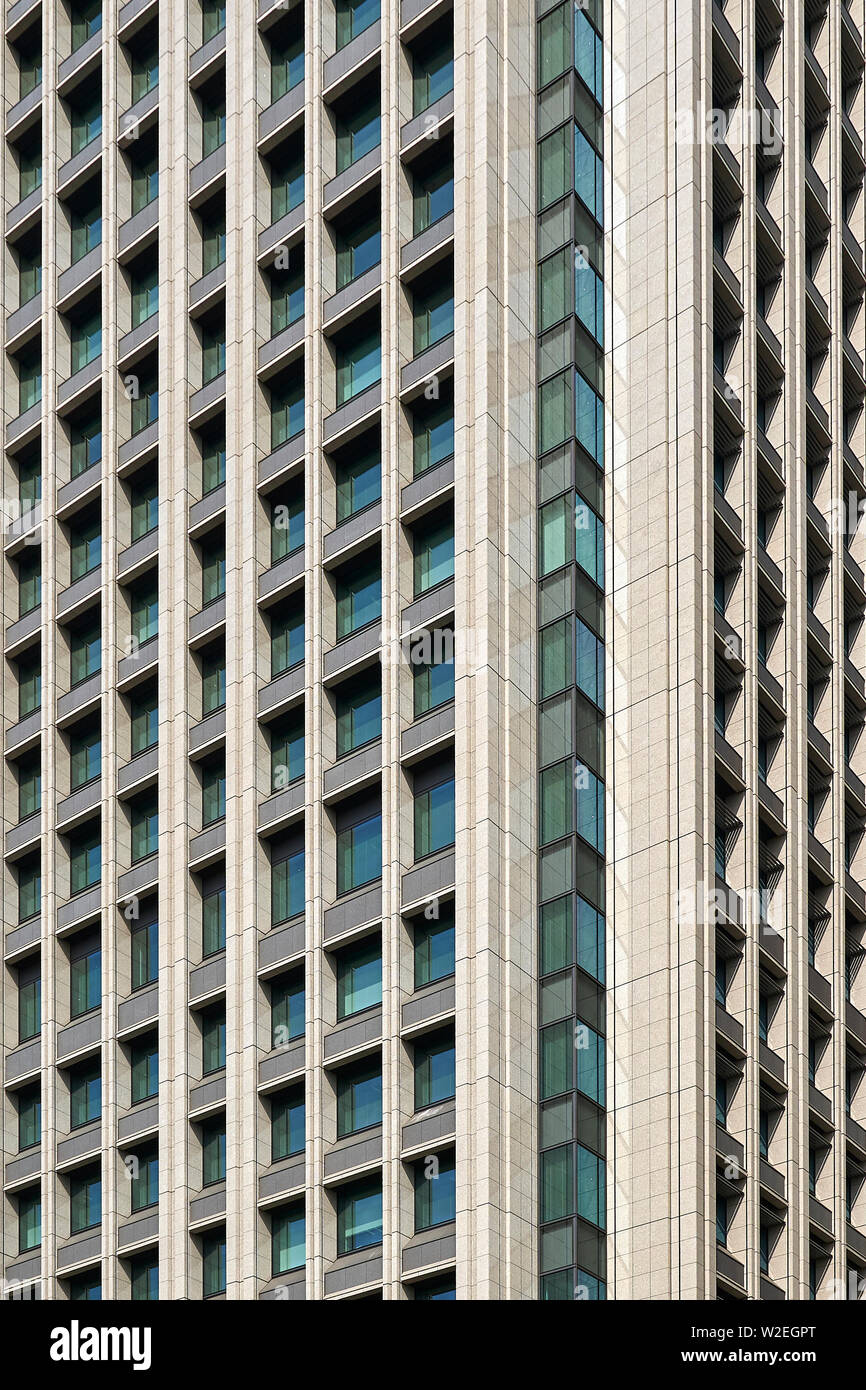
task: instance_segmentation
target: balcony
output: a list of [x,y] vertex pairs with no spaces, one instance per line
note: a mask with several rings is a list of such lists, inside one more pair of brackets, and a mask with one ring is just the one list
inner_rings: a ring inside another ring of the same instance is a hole
[[326,60],[323,65],[323,96],[328,102],[332,101],[352,83],[375,68],[378,64],[381,45],[381,21],[377,20]]
[[305,85],[302,80],[260,113],[258,127],[258,144],[260,152],[265,153],[295,127],[299,125],[304,112]]
[[305,330],[304,319],[303,315],[294,322],[273,336],[261,345],[258,352],[258,372],[263,375],[276,371],[295,358],[300,356],[303,349]]
[[426,109],[403,125],[400,132],[400,148],[401,158],[405,160],[411,158],[419,149],[429,148],[428,142],[442,137],[452,128],[454,113],[454,92],[446,93]]
[[305,807],[305,784],[303,776],[287,787],[259,803],[257,818],[257,830],[262,835],[276,833],[301,817]]
[[224,371],[190,395],[188,411],[190,427],[199,427],[208,420],[214,417],[224,405],[226,394],[226,375]]
[[75,51],[59,62],[57,70],[57,89],[61,95],[74,83],[95,72],[99,66],[102,49],[103,34],[101,26],[98,31],[89,36]]
[[60,384],[57,389],[57,408],[59,412],[68,413],[90,396],[96,394],[101,385],[102,359],[100,354]]
[[282,707],[286,707],[294,703],[302,697],[304,692],[304,663],[300,662],[294,667],[278,676],[258,690],[258,716],[275,713]]
[[401,611],[401,633],[404,637],[409,633],[425,627],[453,611],[454,607],[454,579],[449,579],[429,591]]
[[426,271],[443,258],[453,249],[454,237],[454,215],[451,211],[402,246],[400,256],[400,268],[401,276],[405,277]]
[[325,184],[323,194],[324,209],[329,217],[333,218],[352,201],[370,188],[379,176],[381,164],[381,144],[370,150]]
[[188,194],[191,206],[196,207],[206,200],[210,193],[225,180],[226,162],[226,146],[223,144],[190,168]]
[[381,283],[381,263],[373,266],[326,300],[323,307],[323,322],[330,332],[343,326],[369,308],[379,291]]
[[226,46],[226,30],[222,28],[190,55],[188,73],[190,85],[195,88],[202,84],[223,65]]
[[118,142],[123,148],[155,125],[159,107],[159,89],[157,84],[140,98],[118,118]]
[[101,139],[98,135],[77,153],[60,166],[57,177],[57,191],[60,196],[67,197],[87,180],[101,161],[102,146]]
[[323,655],[323,676],[326,681],[333,679],[354,667],[359,671],[364,668],[373,664],[378,659],[381,641],[381,622],[375,621],[366,627],[342,640]]
[[381,405],[381,381],[363,391],[325,418],[323,426],[323,443],[327,446],[333,448],[338,440],[349,440],[355,433],[360,433],[379,410]]
[[353,792],[375,781],[381,772],[382,762],[382,754],[381,741],[377,739],[359,750],[342,758],[325,770],[323,780],[323,800],[327,802],[343,796],[351,790]]
[[18,236],[22,235],[33,227],[37,221],[41,212],[42,198],[42,189],[40,185],[11,207],[8,211],[6,217],[6,231],[7,237]]
[[127,260],[155,240],[158,232],[159,216],[158,198],[156,198],[118,227],[118,255],[120,259]]
[[159,312],[152,314],[141,323],[123,335],[118,341],[118,368],[122,371],[127,370],[139,360],[156,341],[159,333]]
[[159,752],[158,746],[154,745],[137,755],[117,770],[117,793],[119,797],[129,795],[146,787],[155,785],[158,773]]
[[301,587],[304,576],[305,557],[304,548],[300,548],[267,569],[259,576],[258,595],[260,604],[272,603]]
[[370,540],[381,528],[381,503],[377,502],[352,515],[324,536],[323,547],[323,563],[325,567],[331,567],[342,562],[363,549]]
[[57,699],[57,724],[67,723],[97,706],[101,697],[102,672],[97,672],[85,680],[80,682]]
[[455,350],[453,334],[449,334],[410,361],[401,371],[400,388],[401,395],[408,393],[414,394],[435,376],[442,376],[447,368],[453,366]]
[[188,306],[190,310],[195,309],[200,312],[209,307],[221,297],[225,289],[226,281],[226,270],[225,261],[221,263],[192,283],[189,290]]
[[154,528],[120,552],[117,561],[117,577],[127,582],[150,567],[158,555],[159,545],[159,535],[158,528]]
[[285,214],[258,235],[258,256],[260,260],[267,257],[281,247],[291,248],[301,237],[305,220],[305,207],[303,199],[299,205]]
[[16,140],[30,128],[37,120],[41,112],[41,105],[44,85],[40,82],[26,95],[9,107],[6,117],[6,138],[10,141]]
[[155,419],[143,428],[136,432],[130,439],[119,446],[118,451],[118,468],[122,470],[127,468],[134,463],[143,462],[146,456],[155,456],[158,447],[159,427],[159,420]]
[[66,621],[93,604],[100,594],[102,580],[101,567],[99,566],[82,576],[58,595],[57,604],[57,619]]

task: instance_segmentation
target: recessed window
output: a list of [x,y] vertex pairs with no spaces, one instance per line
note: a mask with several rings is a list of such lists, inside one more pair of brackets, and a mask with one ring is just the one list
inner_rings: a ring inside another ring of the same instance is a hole
[[273,678],[301,663],[304,657],[304,615],[302,607],[296,607],[287,611],[273,615],[271,622],[271,673]]
[[205,765],[202,771],[202,826],[206,827],[226,817],[226,780],[225,761],[223,757]]
[[286,382],[273,385],[270,390],[271,430],[271,449],[275,450],[303,432],[305,405],[303,379],[291,376]]
[[418,356],[454,332],[454,307],[453,268],[449,265],[445,271],[440,267],[418,280],[413,291],[413,355]]
[[156,1034],[149,1034],[133,1043],[130,1048],[131,1096],[133,1105],[153,1098],[158,1094],[159,1080],[159,1067],[158,1040]]
[[155,920],[134,926],[131,935],[132,981],[132,990],[140,989],[156,981],[158,977],[158,925]]
[[132,592],[130,599],[132,638],[141,646],[156,637],[158,632],[158,588],[156,582],[149,582]]
[[337,291],[341,290],[381,262],[381,218],[378,208],[372,207],[368,215],[354,212],[350,222],[338,231],[336,245]]
[[340,830],[337,836],[337,879],[338,893],[345,893],[380,878],[382,871],[382,814],[375,814],[354,825]]
[[414,567],[414,594],[416,598],[454,576],[455,553],[454,521],[452,515],[442,515],[437,518],[429,518],[419,524],[413,535]]
[[34,1147],[41,1142],[41,1084],[37,1084],[23,1088],[15,1094],[18,1124],[18,1152]]
[[94,1165],[72,1175],[69,1181],[70,1209],[70,1233],[74,1234],[100,1225],[102,1212],[101,1207],[102,1187],[101,1180],[101,1166]]
[[143,691],[137,691],[130,699],[130,736],[132,757],[136,757],[157,745],[159,718],[156,688],[148,688]]
[[226,1175],[226,1128],[225,1113],[205,1122],[201,1126],[202,1164],[202,1182],[204,1187],[225,1181]]
[[138,862],[157,852],[159,835],[158,818],[158,801],[154,795],[143,799],[134,805],[131,812],[131,860],[133,864]]
[[98,929],[95,933],[82,933],[80,940],[73,938],[70,948],[70,1015],[73,1019],[99,1007],[102,995],[101,986],[101,952]]
[[381,617],[381,563],[378,552],[373,560],[365,562],[359,561],[340,577],[337,584],[337,641],[341,640]]
[[339,174],[380,144],[380,95],[377,83],[376,88],[353,92],[351,102],[347,103],[337,122],[337,173]]
[[451,19],[447,26],[432,34],[424,34],[413,57],[413,115],[419,115],[442,97],[453,90],[453,39],[450,31]]
[[73,53],[92,36],[100,31],[102,26],[102,11],[101,0],[80,0],[71,9],[71,17],[72,51]]
[[416,860],[455,844],[455,783],[452,777],[416,795],[414,801],[414,843]]
[[337,1015],[340,1020],[382,1002],[382,979],[381,940],[377,937],[343,949],[337,956]]
[[337,756],[341,757],[381,737],[382,711],[381,676],[377,674],[365,679],[355,679],[348,683],[344,691],[338,691],[336,703],[337,737]]
[[271,102],[274,103],[304,80],[304,42],[302,32],[294,35],[281,32],[270,39],[269,52],[271,72]]
[[425,398],[413,407],[412,420],[413,440],[414,476],[419,476],[454,455],[454,422],[453,395],[450,388],[442,390],[441,395],[429,400]]
[[282,1047],[303,1036],[305,1028],[305,988],[303,975],[298,973],[291,977],[274,981],[271,986],[271,1048]]
[[70,577],[73,583],[101,566],[101,528],[99,518],[95,515],[92,519],[78,522],[70,532]]
[[289,252],[288,263],[284,266],[278,261],[269,273],[268,280],[271,303],[271,336],[282,332],[303,318],[305,303],[303,251],[297,248]]
[[225,707],[226,699],[226,669],[224,652],[220,650],[203,657],[201,666],[202,672],[202,716],[205,717]]
[[455,968],[455,929],[454,908],[453,904],[437,905],[438,917],[428,920],[425,916],[417,921],[414,928],[414,950],[415,988],[419,989],[453,975]]
[[271,870],[272,904],[272,925],[278,925],[301,914],[305,907],[305,855],[303,849],[298,849],[272,862]]
[[381,1178],[377,1177],[352,1184],[337,1191],[337,1241],[338,1255],[349,1253],[382,1243],[382,1193]]
[[131,1173],[131,1211],[134,1213],[157,1205],[159,1198],[159,1166],[157,1144],[144,1146],[135,1155],[136,1162]]
[[70,792],[74,791],[97,779],[101,772],[101,734],[98,726],[73,733],[70,737]]
[[131,75],[131,92],[133,104],[139,101],[158,85],[159,68],[158,59],[158,37],[156,24],[143,31],[137,32],[129,51]]
[[20,923],[39,914],[41,907],[41,869],[38,854],[35,858],[22,860],[16,866],[15,870],[18,892],[18,913]]
[[456,1219],[456,1168],[453,1154],[432,1154],[415,1164],[413,1174],[414,1183],[415,1231],[420,1232]]
[[206,1298],[225,1293],[226,1289],[226,1241],[224,1228],[205,1235],[202,1239],[202,1267],[203,1297]]
[[101,1301],[102,1297],[101,1279],[98,1270],[92,1270],[69,1279],[67,1285],[69,1301]]
[[453,1033],[444,1033],[414,1044],[415,1109],[418,1110],[453,1097],[455,1093],[455,1049]]
[[271,563],[275,564],[302,548],[304,543],[305,510],[303,493],[299,489],[295,494],[272,499],[270,503],[271,538]]
[[272,1163],[303,1152],[305,1147],[305,1123],[306,1119],[303,1087],[274,1096],[271,1100]]
[[271,190],[271,220],[273,224],[302,204],[304,200],[305,185],[303,139],[294,138],[288,141],[270,156],[269,163]]
[[87,621],[70,633],[70,683],[72,687],[98,673],[101,668],[101,629],[98,621]]
[[14,768],[18,787],[18,818],[22,821],[39,813],[41,806],[41,755],[37,753],[20,760]]
[[102,452],[101,414],[97,413],[80,418],[70,426],[70,448],[71,456],[70,477],[75,478],[101,462]]
[[83,1063],[69,1072],[70,1102],[70,1127],[74,1129],[95,1121],[101,1117],[101,1073],[99,1061]]
[[378,444],[368,448],[351,450],[348,457],[338,463],[336,467],[336,500],[338,525],[381,499],[381,452]]
[[70,891],[72,895],[97,886],[103,875],[103,850],[99,836],[99,828],[93,828],[70,837]]
[[275,793],[285,789],[304,776],[304,752],[305,744],[303,715],[293,715],[271,727],[269,733],[271,756],[271,792]]
[[40,968],[38,959],[31,963],[19,966],[17,974],[18,986],[18,1042],[25,1042],[39,1035],[41,1028],[41,987]]
[[39,1247],[41,1243],[41,1192],[39,1187],[21,1192],[17,1197],[18,1227],[18,1242],[19,1254]]
[[155,423],[159,416],[158,401],[158,382],[155,370],[150,370],[135,378],[130,388],[131,414],[131,432],[133,436]]
[[272,1239],[272,1272],[274,1276],[303,1268],[305,1261],[305,1216],[303,1200],[274,1211],[271,1217]]
[[341,1138],[382,1123],[382,1085],[381,1060],[377,1057],[372,1061],[366,1060],[358,1065],[342,1069],[337,1076],[337,1137]]
[[201,1014],[202,1054],[202,1073],[206,1075],[225,1068],[226,1059],[226,1023],[224,1006],[220,1005]]
[[132,1301],[158,1301],[158,1289],[159,1285],[158,1270],[158,1262],[156,1254],[149,1252],[143,1255],[135,1257],[130,1263],[130,1294]]
[[225,949],[226,941],[226,889],[222,887],[206,894],[202,901],[202,957],[206,958]]
[[202,22],[202,42],[206,43],[226,28],[226,7],[225,0],[201,0]]
[[364,319],[342,334],[336,347],[337,407],[342,406],[381,381],[381,332],[379,322],[374,319]]

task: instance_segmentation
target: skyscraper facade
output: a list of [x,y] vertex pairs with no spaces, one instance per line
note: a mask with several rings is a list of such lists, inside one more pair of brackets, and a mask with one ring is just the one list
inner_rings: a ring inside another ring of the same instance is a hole
[[102,0],[18,0],[4,9],[3,527],[3,1292],[45,1299],[521,1300],[858,1298],[866,1286],[866,918],[863,480],[864,0],[807,0],[804,16],[771,0],[533,0]]

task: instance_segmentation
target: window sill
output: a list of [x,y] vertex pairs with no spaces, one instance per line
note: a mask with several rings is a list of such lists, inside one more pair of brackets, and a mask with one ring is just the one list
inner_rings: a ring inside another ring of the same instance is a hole
[[369,888],[375,884],[381,884],[382,880],[381,873],[374,877],[365,881],[353,884],[338,891],[336,900],[339,901],[349,897],[360,890]]
[[414,994],[448,980],[454,979],[456,973],[453,968],[452,970],[440,976],[421,983],[415,982],[414,987]]
[[336,763],[338,763],[349,758],[362,749],[367,748],[381,741],[381,728],[380,731],[367,740],[354,745],[350,748],[337,754]]
[[433,470],[450,461],[453,461],[455,456],[453,452],[429,464],[425,467],[419,470],[413,472],[413,480],[416,480],[424,476]]
[[337,637],[336,645],[337,646],[362,632],[369,630],[377,624],[381,622],[381,611],[375,617],[343,634]]
[[453,570],[452,573],[423,589],[414,591],[413,603],[443,588],[450,583],[453,583],[455,576]]
[[[337,1016],[336,1023],[339,1025],[349,1022],[353,1022],[376,1010],[381,1010],[382,1006],[382,999],[361,1009],[345,1014]],[[377,1126],[382,1121],[376,1121]]]

